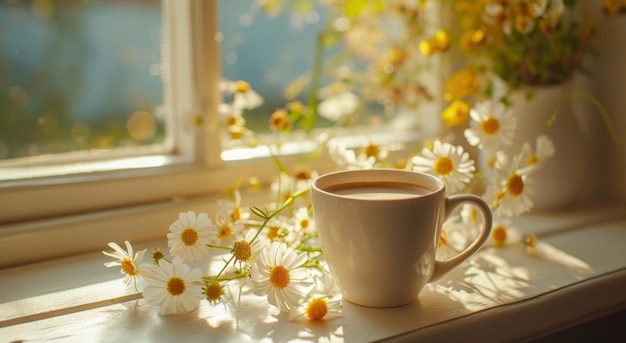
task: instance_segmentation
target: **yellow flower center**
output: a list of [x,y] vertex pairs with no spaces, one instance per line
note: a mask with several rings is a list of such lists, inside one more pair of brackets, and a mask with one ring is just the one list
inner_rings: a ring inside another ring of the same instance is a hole
[[242,261],[247,261],[252,255],[251,247],[249,243],[245,240],[241,240],[239,241],[234,242],[234,245],[233,254],[237,260]]
[[227,224],[220,227],[218,233],[218,239],[222,240],[225,239],[226,239],[232,235],[233,231],[231,225],[227,225]]
[[496,245],[503,245],[506,241],[507,237],[507,233],[505,228],[501,226],[498,226],[492,229],[492,236]]
[[539,162],[539,158],[535,155],[533,155],[529,157],[527,161],[528,164],[531,165],[537,164]]
[[267,238],[271,241],[273,241],[278,237],[279,227],[269,227],[267,233]]
[[477,210],[472,208],[471,211],[471,216],[470,216],[473,223],[476,223],[478,220],[478,212]]
[[274,111],[270,117],[269,121],[271,130],[287,131],[291,126],[288,118],[288,114],[286,110],[282,109],[277,109],[279,110]]
[[438,247],[440,247],[447,244],[447,232],[445,228],[442,228],[442,230],[440,238],[438,243]]
[[183,243],[187,246],[191,246],[195,245],[198,240],[198,234],[196,230],[191,228],[186,228],[181,234],[181,239]]
[[294,173],[294,178],[297,180],[307,180],[311,179],[311,172],[307,169],[301,169]]
[[433,170],[439,175],[440,175],[444,176],[450,174],[454,169],[454,164],[452,160],[450,158],[446,157],[438,157],[435,161],[433,166]]
[[251,88],[250,84],[248,82],[239,80],[240,81],[236,81],[235,86],[235,91],[238,93],[244,93],[248,92]]
[[184,280],[178,277],[172,277],[168,280],[167,285],[167,291],[173,296],[178,296],[184,293],[186,288],[186,286]]
[[370,142],[363,150],[364,154],[368,157],[373,157],[377,158],[379,154],[380,150],[378,146],[375,144],[371,144]]
[[239,207],[235,207],[232,212],[231,215],[231,220],[234,222],[242,218],[241,210]]
[[230,117],[229,115],[226,121],[227,125],[230,126],[237,125],[238,121],[239,121],[237,116],[231,115]]
[[507,188],[509,193],[513,196],[518,196],[523,193],[524,187],[524,182],[521,176],[517,174],[512,174],[509,178],[507,184]]
[[154,261],[158,261],[166,257],[163,251],[159,249],[155,249],[152,254],[152,257]]
[[498,120],[490,117],[491,118],[489,118],[482,122],[482,131],[488,135],[492,135],[498,132],[500,124]]
[[302,219],[300,222],[300,227],[304,230],[308,228],[310,223],[311,222],[307,219]]
[[222,286],[218,283],[214,283],[208,284],[205,291],[206,299],[210,302],[215,302],[219,301],[224,293]]
[[137,272],[131,259],[129,258],[124,258],[121,262],[121,267],[123,271],[125,274],[133,276],[133,275],[137,275]]
[[204,121],[202,116],[198,115],[197,115],[193,117],[192,121],[194,126],[200,126],[202,125]]
[[284,266],[281,265],[271,268],[270,273],[270,282],[274,287],[282,289],[288,286],[290,279],[290,275],[288,270]]
[[306,310],[307,317],[311,320],[321,320],[328,312],[328,304],[326,298],[313,298],[308,304]]

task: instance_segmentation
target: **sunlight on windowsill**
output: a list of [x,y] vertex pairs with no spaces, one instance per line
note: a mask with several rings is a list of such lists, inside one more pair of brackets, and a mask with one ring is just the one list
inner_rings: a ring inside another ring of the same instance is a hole
[[168,155],[156,155],[150,156],[131,157],[90,162],[73,162],[55,165],[27,166],[17,166],[3,167],[0,176],[0,181],[13,181],[47,177],[69,176],[99,172],[110,172],[124,170],[133,170],[160,167],[190,162],[190,158]]

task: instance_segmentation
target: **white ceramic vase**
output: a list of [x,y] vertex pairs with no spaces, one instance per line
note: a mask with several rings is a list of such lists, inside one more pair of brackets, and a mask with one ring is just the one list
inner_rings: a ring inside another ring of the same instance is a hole
[[[513,110],[518,122],[514,143],[511,148],[513,152],[519,152],[523,143],[528,142],[535,148],[537,136],[546,135],[553,141],[556,152],[554,156],[544,162],[539,170],[533,172],[531,182],[529,186],[534,204],[533,211],[552,211],[561,210],[572,205],[578,201],[586,185],[589,156],[584,133],[574,112],[571,81],[560,84],[545,86],[527,87],[515,92],[510,98],[513,104]],[[528,92],[532,92],[532,98],[527,99]],[[557,118],[549,125],[554,114]]]

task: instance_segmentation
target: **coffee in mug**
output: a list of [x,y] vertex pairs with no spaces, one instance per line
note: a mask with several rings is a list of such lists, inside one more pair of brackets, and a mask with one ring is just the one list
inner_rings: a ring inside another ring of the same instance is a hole
[[[425,173],[394,169],[366,169],[334,172],[320,176],[314,180],[311,188],[314,215],[324,256],[333,274],[341,287],[344,299],[355,304],[373,307],[396,307],[414,302],[425,284],[437,280],[478,251],[488,238],[491,230],[492,216],[488,205],[479,197],[469,194],[446,196],[444,183],[438,178]],[[483,218],[481,230],[478,236],[466,249],[450,259],[441,261],[436,259],[436,253],[443,223],[455,209],[464,204],[470,204],[476,207]]]
[[420,186],[406,183],[390,182],[355,182],[353,183],[348,183],[335,185],[327,188],[326,191],[336,194],[354,198],[375,199],[398,199],[411,197],[417,195],[423,195],[433,191]]

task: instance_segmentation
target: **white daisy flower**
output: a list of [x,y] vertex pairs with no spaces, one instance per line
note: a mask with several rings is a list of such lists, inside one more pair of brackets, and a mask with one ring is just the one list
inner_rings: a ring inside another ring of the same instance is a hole
[[307,256],[303,253],[299,253],[280,242],[273,242],[259,254],[251,270],[251,277],[255,286],[254,293],[258,295],[266,295],[270,304],[276,306],[282,311],[286,311],[298,305],[300,301],[307,292],[310,285],[308,278],[308,274],[305,268],[300,268],[307,260]]
[[276,180],[272,183],[270,187],[275,196],[276,194],[280,199],[285,200],[291,196],[292,192],[296,190],[296,180],[288,174],[284,172],[280,172]]
[[503,246],[507,245],[514,244],[521,242],[523,238],[521,234],[513,225],[509,218],[495,216],[493,221],[492,230],[489,238],[485,244],[485,246]]
[[[310,171],[308,169],[304,169],[295,172],[292,176],[284,172],[279,173],[278,178],[271,185],[271,190],[281,201],[285,201],[294,195],[294,193],[310,188],[313,179],[315,179],[318,175],[316,171]],[[295,199],[294,206],[306,206],[310,201],[308,194],[303,194],[303,195]]]
[[220,83],[220,90],[227,94],[233,94],[234,97],[232,105],[236,112],[245,109],[253,109],[262,105],[264,102],[263,98],[255,91],[252,88],[248,82],[240,80],[238,81],[225,80]]
[[307,206],[300,206],[294,211],[292,217],[293,229],[289,234],[288,239],[284,240],[290,247],[302,247],[306,249],[311,249],[311,251],[320,247],[319,240],[316,235],[317,229],[315,221],[311,216],[311,212]]
[[241,109],[236,109],[230,104],[223,103],[218,106],[218,112],[220,116],[221,120],[223,126],[225,126],[231,139],[236,140],[241,139],[247,131],[246,122]]
[[189,312],[195,309],[204,297],[201,280],[202,276],[201,270],[196,268],[192,269],[187,265],[182,263],[182,259],[175,257],[172,263],[161,263],[158,265],[153,265],[145,264],[145,271],[144,276],[149,284],[143,289],[143,295],[149,302],[160,306],[159,313],[163,315]]
[[311,234],[315,232],[316,228],[315,221],[311,218],[309,210],[307,207],[299,207],[295,212],[294,217],[295,227],[295,231],[306,234]]
[[293,217],[280,215],[270,219],[266,226],[265,231],[265,236],[270,243],[276,241],[285,243],[290,246],[298,239],[299,235],[295,235],[295,228],[294,221]]
[[232,222],[234,222],[241,219],[245,219],[249,218],[250,214],[242,208],[241,203],[241,198],[239,190],[235,190],[232,194],[232,199],[220,199],[217,201],[218,209],[217,213],[217,217],[221,217],[228,216]]
[[555,148],[553,143],[546,135],[542,135],[537,138],[536,142],[536,146],[534,150],[531,145],[527,142],[523,145],[522,150],[524,156],[523,160],[530,166],[541,166],[545,160],[555,155]]
[[206,213],[201,213],[196,216],[196,213],[192,211],[179,214],[179,219],[170,226],[170,233],[167,234],[168,240],[168,246],[170,249],[170,254],[182,258],[184,262],[190,262],[200,259],[208,253],[209,249],[208,244],[213,244],[217,241],[218,230]]
[[101,251],[107,256],[117,259],[117,261],[109,262],[105,263],[106,268],[107,267],[121,266],[121,273],[125,274],[124,281],[126,285],[129,285],[132,279],[136,283],[137,280],[140,274],[140,270],[139,266],[143,259],[146,249],[136,252],[133,257],[133,249],[131,244],[129,241],[125,241],[126,249],[128,250],[124,251],[117,243],[111,242],[107,245],[114,250],[113,252]]
[[323,117],[333,122],[337,122],[341,121],[351,114],[355,113],[358,108],[361,99],[355,94],[347,90],[345,86],[340,82],[335,82],[324,88],[320,89],[319,94],[322,99],[318,105],[317,108],[318,113]]
[[369,169],[373,167],[376,161],[376,158],[372,156],[368,156],[365,154],[361,154],[357,157],[356,153],[352,150],[348,149],[344,144],[333,141],[328,145],[329,154],[332,160],[340,167],[344,169]]
[[422,156],[414,156],[412,160],[413,164],[413,169],[416,171],[426,172],[441,178],[445,185],[448,192],[451,193],[461,190],[471,181],[475,169],[474,165],[474,161],[470,159],[469,154],[463,150],[462,146],[454,146],[448,143],[443,143],[436,139],[432,151],[428,148],[424,148],[422,152]]
[[292,309],[289,310],[289,321],[296,321],[304,320],[313,321],[318,321],[323,319],[328,320],[343,316],[342,311],[342,303],[341,298],[330,298],[322,296],[312,296],[305,300]]
[[484,196],[485,201],[495,209],[494,214],[506,216],[517,216],[528,211],[532,208],[533,203],[529,196],[529,180],[528,175],[532,169],[524,166],[521,161],[524,155],[520,154],[511,159],[509,159],[506,164],[495,168],[492,177],[488,178],[489,183]]
[[376,161],[381,161],[385,159],[389,154],[389,150],[378,145],[374,143],[370,142],[362,148],[362,153],[360,153],[364,155],[368,158],[371,157],[374,157]]
[[314,286],[306,297],[302,299],[297,307],[289,310],[289,320],[297,321],[298,320],[306,320],[315,321],[325,319],[332,319],[342,316],[342,299],[341,292],[336,281],[330,273],[316,270],[312,270],[311,273],[314,280]]
[[495,150],[499,150],[512,144],[517,123],[516,119],[511,108],[507,108],[503,103],[489,100],[477,103],[470,111],[470,127],[463,132],[469,144],[473,146],[477,146],[481,149]]
[[217,240],[220,242],[230,242],[233,237],[240,233],[244,231],[244,224],[243,220],[237,220],[233,222],[230,216],[217,216],[215,224],[217,228]]

